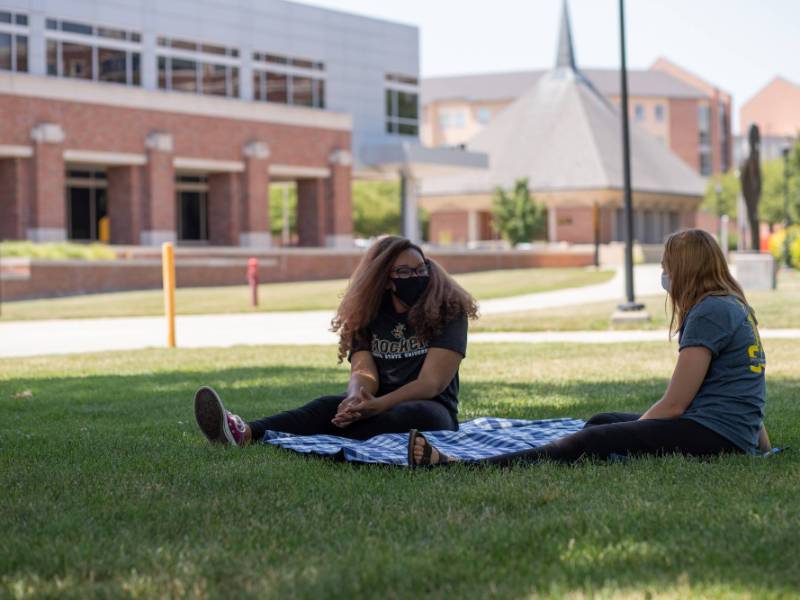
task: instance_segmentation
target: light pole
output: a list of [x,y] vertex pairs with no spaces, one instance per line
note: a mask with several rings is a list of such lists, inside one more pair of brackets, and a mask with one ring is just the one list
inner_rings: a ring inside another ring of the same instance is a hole
[[784,163],[783,191],[784,201],[784,248],[785,262],[787,267],[791,267],[791,262],[789,240],[789,234],[788,230],[791,223],[790,219],[788,201],[789,191],[788,193],[789,170],[789,154],[790,150],[789,146],[785,146],[782,151]]
[[715,186],[715,195],[717,211],[718,221],[718,237],[721,242],[722,228],[722,220],[723,212],[721,204],[721,200],[722,188],[721,182],[717,179]]
[[619,309],[626,312],[643,310],[644,305],[636,302],[634,292],[633,269],[633,215],[630,164],[630,148],[627,74],[625,33],[624,0],[619,0],[620,42],[621,68],[620,72],[621,84],[621,107],[623,158],[624,186],[625,243],[625,268],[626,302],[619,305]]

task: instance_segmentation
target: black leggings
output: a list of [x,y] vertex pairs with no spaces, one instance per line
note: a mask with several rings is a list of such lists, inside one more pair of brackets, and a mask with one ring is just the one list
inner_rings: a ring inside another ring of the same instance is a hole
[[613,455],[629,456],[658,455],[673,453],[695,456],[709,456],[728,452],[741,453],[740,449],[721,435],[696,422],[686,418],[638,420],[641,415],[629,413],[603,413],[594,416],[587,422],[583,430],[559,439],[538,448],[497,456],[477,461],[481,463],[508,466],[518,462],[535,462],[545,459],[566,463],[572,463],[584,457],[599,459],[606,459]]
[[457,418],[440,402],[433,400],[410,401],[402,403],[385,412],[370,418],[355,422],[344,428],[337,427],[331,422],[337,411],[339,404],[345,399],[345,395],[320,397],[301,407],[248,423],[252,431],[252,439],[256,441],[261,439],[267,430],[303,435],[327,434],[362,440],[384,433],[404,433],[416,428],[423,431],[458,430]]

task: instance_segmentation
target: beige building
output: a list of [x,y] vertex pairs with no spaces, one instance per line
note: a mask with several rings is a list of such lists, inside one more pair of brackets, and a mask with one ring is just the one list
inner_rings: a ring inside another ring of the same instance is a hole
[[758,125],[761,136],[761,145],[760,149],[762,161],[781,158],[783,150],[794,143],[800,136],[800,86],[781,77],[776,77],[766,85],[742,105],[739,116],[740,134],[736,139],[734,151],[734,160],[737,165],[745,160],[749,152],[747,139],[749,127],[753,124]]
[[[525,178],[536,199],[547,206],[547,234],[550,242],[602,243],[624,240],[623,200],[622,127],[619,108],[576,66],[571,40],[568,16],[565,5],[555,68],[540,75],[525,92],[500,111],[465,144],[467,150],[488,155],[489,168],[453,176],[425,178],[422,184],[419,204],[431,213],[429,237],[432,243],[459,244],[491,239],[491,209],[493,192],[498,188],[511,189],[520,178]],[[666,235],[682,227],[694,226],[696,213],[704,188],[704,180],[671,150],[667,142],[634,123],[630,131],[635,238],[642,243],[661,243]],[[673,133],[665,128],[665,135]]]
[[800,131],[800,85],[791,82],[781,77],[776,77],[744,103],[740,110],[740,131],[744,135],[752,124],[758,124],[762,136],[769,137],[796,137]]
[[[631,120],[663,143],[697,172],[705,176],[728,170],[732,164],[731,121],[731,96],[693,74],[661,57],[647,70],[629,70],[629,108]],[[423,79],[421,90],[422,117],[421,136],[424,144],[432,146],[455,146],[467,143],[513,102],[533,86],[546,71],[523,71],[433,78]],[[612,69],[581,69],[582,73],[597,90],[614,103],[619,103],[619,71]]]

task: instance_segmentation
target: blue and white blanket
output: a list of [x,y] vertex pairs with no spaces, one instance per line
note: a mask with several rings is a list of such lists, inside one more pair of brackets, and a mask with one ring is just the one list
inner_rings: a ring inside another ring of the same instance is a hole
[[[459,431],[445,431],[425,432],[425,436],[436,448],[449,455],[455,456],[463,460],[474,460],[534,448],[582,429],[585,421],[565,418],[533,421],[529,420],[482,417],[460,424]],[[406,465],[408,433],[384,434],[362,441],[331,435],[301,436],[267,430],[261,442],[299,452],[343,459],[350,462],[380,464]]]

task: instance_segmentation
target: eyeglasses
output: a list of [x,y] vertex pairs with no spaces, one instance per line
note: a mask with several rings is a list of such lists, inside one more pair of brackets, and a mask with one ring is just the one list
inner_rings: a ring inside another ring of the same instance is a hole
[[407,279],[411,277],[422,277],[430,275],[429,266],[429,261],[425,260],[424,263],[415,268],[404,266],[390,269],[390,274],[392,278],[403,279]]

